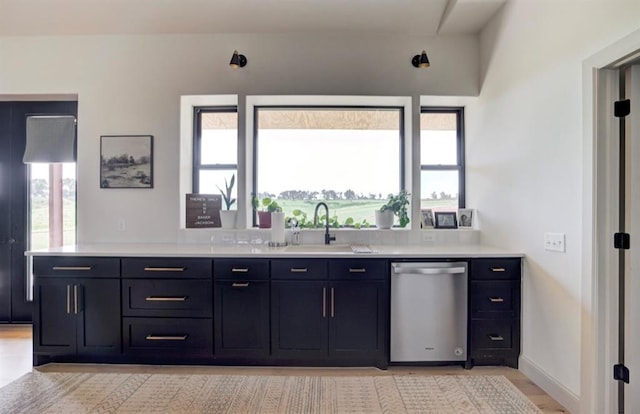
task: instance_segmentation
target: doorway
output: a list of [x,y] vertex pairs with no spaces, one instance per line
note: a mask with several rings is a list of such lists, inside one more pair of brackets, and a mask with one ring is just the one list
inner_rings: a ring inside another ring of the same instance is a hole
[[[584,107],[592,109],[592,120],[585,111],[585,155],[587,160],[584,215],[585,223],[584,253],[587,270],[583,284],[585,310],[592,306],[592,313],[585,312],[583,323],[581,407],[584,412],[619,413],[635,413],[640,409],[640,359],[637,351],[640,347],[640,330],[638,326],[640,283],[638,279],[640,236],[640,143],[640,51],[640,30],[590,58],[584,63],[585,96],[592,99]],[[630,114],[624,117],[624,127],[614,113],[614,102],[628,98],[632,101]],[[618,249],[614,247],[614,234],[619,232],[630,233],[630,249]],[[617,364],[622,364],[630,370],[629,383],[614,380],[613,366]],[[620,266],[624,269],[623,286],[619,282]],[[624,292],[623,301],[618,300],[621,285]],[[621,157],[622,142],[626,156]]]
[[32,306],[30,301],[29,268],[24,252],[30,248],[31,237],[30,224],[32,217],[29,209],[32,196],[30,174],[32,167],[23,163],[23,158],[26,142],[26,120],[28,116],[45,115],[70,115],[77,116],[77,101],[58,102],[46,101],[16,101],[14,102],[0,102],[0,323],[30,323],[32,319]]

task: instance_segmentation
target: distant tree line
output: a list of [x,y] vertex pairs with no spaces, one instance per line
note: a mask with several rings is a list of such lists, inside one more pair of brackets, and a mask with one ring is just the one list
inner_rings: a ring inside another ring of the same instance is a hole
[[[31,180],[31,192],[34,197],[48,197],[49,193],[49,185],[48,181],[44,179],[39,178]],[[63,178],[62,183],[62,189],[63,197],[69,197],[74,195],[76,191],[76,180],[71,178]]]
[[132,156],[125,153],[118,156],[114,156],[107,159],[101,155],[101,164],[108,166],[119,166],[128,165],[145,164],[150,162],[150,158],[147,156],[140,156],[137,160]]
[[[372,193],[367,194],[357,193],[350,189],[343,192],[332,190],[311,191],[305,190],[292,190],[282,191],[277,195],[273,193],[266,192],[258,193],[258,198],[276,198],[280,200],[295,200],[302,201],[325,200],[335,201],[338,200],[345,200],[349,201],[358,200],[382,200],[384,196],[380,193],[376,194]],[[430,199],[437,200],[435,199],[448,200],[454,199],[453,195],[442,192],[439,194],[433,192]]]

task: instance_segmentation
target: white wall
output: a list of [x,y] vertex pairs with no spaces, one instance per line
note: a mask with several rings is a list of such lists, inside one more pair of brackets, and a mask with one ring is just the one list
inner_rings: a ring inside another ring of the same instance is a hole
[[[640,18],[640,1],[599,1],[518,0],[509,2],[481,34],[481,75],[483,82],[479,99],[467,110],[468,206],[478,208],[482,218],[483,240],[488,243],[523,251],[527,254],[523,284],[523,350],[520,368],[552,386],[557,398],[571,409],[576,410],[581,378],[580,353],[580,325],[582,308],[581,283],[588,273],[581,268],[582,218],[583,151],[582,132],[582,62],[600,49],[637,29]],[[566,254],[543,251],[543,232],[566,232]]]
[[[78,240],[83,243],[127,241],[172,242],[177,238],[178,195],[179,104],[181,95],[230,93],[239,95],[260,94],[417,95],[424,94],[449,95],[476,95],[479,90],[479,51],[477,37],[430,38],[333,34],[262,35],[89,36],[65,37],[0,37],[0,95],[76,93],[79,98],[78,151]],[[99,137],[106,134],[154,134],[154,188],[150,190],[116,189],[99,189]],[[416,70],[410,63],[412,56],[428,49],[432,66],[427,70]],[[248,65],[239,71],[229,68],[228,63],[235,48],[248,57]],[[117,224],[120,219],[126,220],[126,232],[118,232]]]

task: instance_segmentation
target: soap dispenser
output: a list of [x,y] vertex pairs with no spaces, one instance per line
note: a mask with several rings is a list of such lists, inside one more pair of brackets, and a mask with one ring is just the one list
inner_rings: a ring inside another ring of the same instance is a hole
[[297,220],[293,218],[289,220],[289,225],[291,229],[291,245],[300,245],[300,228]]

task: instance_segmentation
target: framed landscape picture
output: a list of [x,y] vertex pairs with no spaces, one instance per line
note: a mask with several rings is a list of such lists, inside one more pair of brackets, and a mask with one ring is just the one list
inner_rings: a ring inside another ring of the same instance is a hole
[[105,135],[100,137],[100,188],[153,188],[153,136],[149,135]]

